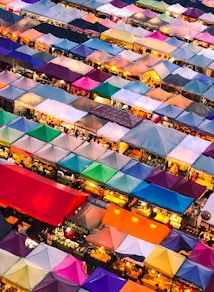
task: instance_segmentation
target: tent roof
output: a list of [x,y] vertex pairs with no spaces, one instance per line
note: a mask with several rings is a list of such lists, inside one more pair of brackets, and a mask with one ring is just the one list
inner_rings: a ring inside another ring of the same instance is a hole
[[106,210],[105,209],[87,202],[87,203],[84,204],[80,211],[70,218],[70,221],[75,223],[89,230],[93,230],[92,229],[97,227],[101,222],[105,213]]
[[129,130],[128,128],[121,126],[115,123],[109,122],[107,123],[97,131],[97,136],[105,137],[107,139],[111,141],[119,142],[121,139]]
[[82,77],[77,80],[73,82],[72,81],[72,86],[76,88],[88,91],[91,91],[101,83],[99,82],[94,80],[88,77]]
[[15,87],[11,85],[7,85],[9,86],[4,87],[6,88],[0,89],[0,96],[5,98],[6,99],[13,101],[18,98],[26,92],[26,90],[23,90]]
[[1,259],[0,266],[0,274],[1,276],[5,273],[15,264],[19,261],[20,257],[13,254],[5,250],[0,248],[0,255]]
[[98,117],[93,114],[87,114],[87,115],[83,117],[75,123],[75,124],[81,128],[83,128],[89,130],[90,132],[97,133],[98,130],[104,126],[108,122],[107,119],[102,118]]
[[180,94],[172,94],[169,98],[165,103],[167,104],[171,104],[178,107],[182,109],[186,109],[186,107],[188,107],[193,101],[187,98],[186,98]]
[[19,116],[12,113],[6,111],[2,109],[0,109],[0,125],[6,125],[11,122],[15,120],[15,119]]
[[166,171],[161,170],[157,168],[155,168],[145,179],[145,181],[155,184],[168,189],[171,189],[175,183],[179,181],[180,179],[181,178],[177,176],[170,173]]
[[[134,214],[131,212],[114,205],[115,204],[109,204],[108,208],[105,214],[102,222],[105,224],[116,227],[119,231],[125,232],[140,239],[147,241],[154,244],[158,244],[167,236],[169,232],[169,228],[165,225],[159,223],[137,214]],[[126,222],[126,224],[123,223]]]
[[111,150],[107,150],[106,152],[97,159],[97,162],[101,163],[105,165],[113,168],[119,170],[125,166],[131,159],[130,157],[121,154]]
[[174,119],[183,112],[183,110],[179,108],[169,104],[162,104],[154,110],[155,113],[163,116],[166,116],[171,119]]
[[100,267],[97,267],[95,271],[91,274],[82,286],[84,288],[90,291],[97,292],[101,290],[104,292],[118,292],[125,285],[126,281],[127,280],[123,279],[116,275]]
[[35,264],[36,264],[42,268],[48,270],[46,271],[51,271],[65,259],[67,255],[67,253],[60,250],[54,247],[47,245],[44,243],[40,243],[37,247],[32,250],[26,257],[27,260]]
[[33,109],[35,109],[35,106],[44,101],[45,99],[45,98],[39,95],[35,94],[31,92],[28,92],[26,93],[17,99],[16,99],[14,103],[16,109],[16,105],[21,105],[26,108]]
[[[198,115],[202,117],[207,117],[213,110],[214,109],[210,106],[208,106],[204,104],[201,102],[197,102],[193,101],[186,109],[186,111],[191,112],[193,112]],[[203,123],[204,122],[200,123],[203,124]]]
[[151,289],[147,287],[137,283],[130,280],[128,280],[125,285],[124,285],[120,291],[121,292],[151,292],[154,290],[151,290]]
[[214,143],[212,143],[204,150],[203,154],[209,157],[214,158]]
[[48,142],[49,142],[55,138],[62,133],[61,132],[61,131],[42,124],[40,124],[34,128],[31,129],[28,133],[28,135],[43,141]]
[[205,119],[198,127],[199,130],[206,133],[210,134],[212,137],[214,134],[214,122],[213,120]]
[[212,247],[210,247],[199,241],[193,250],[188,258],[190,260],[193,262],[203,265],[203,266],[213,270],[214,268],[214,264],[213,260],[214,256],[214,251]]
[[[175,275],[185,260],[185,257],[177,253],[159,245],[156,245],[152,252],[149,255],[145,260],[145,266],[152,268],[158,271],[171,278]],[[161,261],[161,266],[160,264]]]
[[94,162],[88,166],[81,174],[81,176],[99,183],[105,183],[113,176],[117,173],[117,170],[114,169],[106,166],[97,162]]
[[138,94],[142,95],[147,93],[150,89],[151,87],[146,85],[143,83],[139,81],[134,81],[129,83],[124,87],[124,88],[129,90],[137,94]]
[[90,78],[99,82],[104,82],[104,81],[112,76],[112,74],[102,71],[102,70],[95,69],[86,74],[86,76]]
[[183,214],[189,207],[193,202],[193,198],[190,198],[182,195],[174,191],[166,189],[156,185],[152,184],[145,186],[144,182],[140,184],[132,191],[132,194],[140,199],[162,207],[163,208],[173,211],[179,214]]
[[75,108],[83,111],[88,112],[98,105],[98,104],[100,104],[95,101],[83,96],[84,97],[79,97],[75,100],[73,101],[71,105]]
[[192,92],[198,95],[202,95],[210,86],[198,80],[190,80],[190,81],[186,83],[183,87],[183,90],[186,91]]
[[13,84],[10,85],[14,85],[13,86],[26,91],[30,91],[33,88],[37,86],[38,86],[38,82],[35,81],[31,79],[24,77],[22,77],[18,79],[11,83]]
[[70,51],[70,50],[78,45],[77,43],[67,40],[69,39],[62,38],[64,39],[61,39],[57,42],[53,44],[53,47],[59,49],[66,51]]
[[97,159],[106,152],[106,149],[100,145],[96,143],[92,142],[88,143],[90,142],[85,141],[84,143],[77,148],[73,150],[74,153],[84,157],[88,159],[95,160]]
[[196,200],[201,197],[204,192],[206,191],[206,187],[195,182],[191,180],[180,179],[172,188],[172,190],[173,190],[188,197],[194,198]]
[[120,88],[115,86],[108,83],[108,81],[106,82],[104,82],[98,85],[98,86],[93,89],[92,93],[95,94],[108,98],[111,98],[112,96],[113,95],[120,90]]
[[204,119],[203,117],[199,116],[196,114],[190,111],[191,112],[183,111],[176,117],[175,121],[182,124],[186,125],[192,128],[196,128],[201,124]]
[[2,145],[9,146],[24,135],[24,132],[5,126],[2,126],[0,129],[0,141]]
[[208,174],[214,175],[214,159],[213,159],[210,157],[208,157],[204,155],[200,155],[198,159],[192,164],[192,168],[196,169],[197,170],[203,171]]
[[88,47],[83,44],[79,44],[81,45],[78,45],[70,50],[70,53],[75,56],[82,58],[85,58],[90,55],[94,52],[94,49],[92,49]]
[[27,133],[30,130],[38,125],[38,123],[32,121],[22,117],[18,117],[18,118],[14,120],[8,124],[8,127],[13,128],[20,131]]
[[128,105],[132,105],[133,102],[137,100],[141,97],[141,95],[133,92],[127,89],[123,88],[122,88],[111,96],[111,99],[118,101],[119,101],[124,104]]
[[68,135],[62,132],[62,133],[51,141],[51,144],[55,146],[59,147],[66,150],[71,151],[73,150],[82,144],[83,142],[84,141],[79,138],[75,138],[74,136]]
[[[1,165],[0,171],[0,175],[2,178],[0,201],[14,208],[18,208],[23,212],[28,214],[40,220],[56,226],[63,221],[64,218],[69,215],[85,201],[86,195],[83,193],[57,183],[27,170],[16,165]],[[14,184],[8,185],[8,181],[12,176]]]
[[114,56],[123,51],[125,49],[109,44],[106,42],[102,40],[97,39],[93,38],[95,39],[90,39],[83,43],[87,46],[93,49],[103,51],[113,56]]
[[94,161],[89,159],[88,159],[78,155],[71,153],[64,158],[58,162],[58,166],[59,165],[77,173],[80,173],[86,168]]
[[69,151],[64,149],[57,146],[55,146],[49,143],[48,143],[34,153],[35,156],[42,160],[48,161],[48,162],[56,164],[59,161],[63,159],[63,158],[69,154]]
[[179,145],[174,148],[169,154],[168,152],[167,158],[170,159],[182,162],[187,165],[191,166],[197,159],[199,157],[201,153],[197,151],[194,151],[194,150],[187,147],[185,147],[179,144]]
[[152,172],[154,168],[143,163],[135,161],[136,160],[131,160],[121,169],[121,173],[122,172],[126,174],[130,175],[137,178],[141,180],[143,180]]

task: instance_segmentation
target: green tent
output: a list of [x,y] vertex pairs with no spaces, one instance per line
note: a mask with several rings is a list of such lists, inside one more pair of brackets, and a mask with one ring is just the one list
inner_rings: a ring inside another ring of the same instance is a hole
[[166,12],[166,11],[169,6],[168,4],[163,1],[159,1],[161,2],[157,2],[154,4],[153,5],[151,8],[156,11],[162,13]]
[[52,141],[55,138],[62,133],[60,130],[57,130],[45,125],[39,124],[39,125],[32,129],[27,133],[28,135],[43,141],[48,142]]
[[5,125],[16,119],[18,116],[9,112],[5,111],[2,108],[0,111],[0,125]]
[[8,147],[13,143],[24,135],[24,132],[22,132],[18,130],[5,126],[2,126],[0,129],[0,144]]
[[117,173],[117,170],[111,168],[97,162],[94,162],[86,168],[81,174],[82,177],[87,179],[95,181],[99,183],[106,183],[111,177]]
[[120,90],[120,88],[110,84],[108,82],[104,82],[102,83],[95,88],[93,89],[92,94],[95,95],[95,94],[100,96],[103,97],[108,98],[110,99],[112,95],[116,93],[116,92]]
[[149,8],[153,7],[157,1],[151,0],[139,0],[135,2],[135,5],[140,7]]

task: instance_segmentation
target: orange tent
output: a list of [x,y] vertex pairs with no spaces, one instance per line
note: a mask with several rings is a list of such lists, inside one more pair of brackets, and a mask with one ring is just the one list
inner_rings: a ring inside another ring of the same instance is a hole
[[151,220],[147,218],[118,207],[110,203],[109,206],[103,218],[103,224],[104,224],[116,227],[119,231],[125,232],[136,237],[152,243],[154,244],[158,244],[169,234],[170,230],[167,226],[157,222]]
[[138,284],[137,283],[130,280],[128,280],[125,285],[124,285],[120,291],[121,292],[151,292],[155,290],[152,290],[142,285]]

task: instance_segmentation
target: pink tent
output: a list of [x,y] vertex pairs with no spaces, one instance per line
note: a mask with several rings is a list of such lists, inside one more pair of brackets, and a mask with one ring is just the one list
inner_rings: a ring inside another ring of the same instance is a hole
[[208,246],[201,242],[198,242],[198,243],[192,251],[188,259],[192,261],[200,264],[210,269],[214,270],[214,250],[213,248]]
[[76,81],[72,83],[72,87],[82,90],[89,92],[99,85],[101,83],[99,82],[94,80],[89,78],[90,77],[83,77],[81,78]]
[[153,32],[152,32],[145,36],[146,37],[150,37],[160,40],[164,40],[168,38],[168,37],[157,31]]
[[77,259],[71,255],[69,254],[58,266],[57,265],[53,271],[53,274],[55,274],[72,282],[76,284],[81,285],[85,282],[88,277],[87,273],[84,270],[83,262]]
[[214,36],[212,35],[208,32],[203,32],[201,33],[196,36],[195,35],[195,39],[209,44],[214,44]]

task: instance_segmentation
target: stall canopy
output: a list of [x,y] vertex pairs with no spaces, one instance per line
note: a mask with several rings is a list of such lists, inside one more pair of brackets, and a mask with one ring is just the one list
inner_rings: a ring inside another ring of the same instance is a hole
[[131,176],[118,171],[106,184],[109,188],[123,193],[130,194],[141,182],[142,181],[138,179]]
[[30,136],[46,142],[49,142],[55,138],[62,133],[61,132],[61,131],[42,124],[39,124],[39,125],[29,131],[28,134]]
[[188,127],[192,128],[197,129],[197,127],[201,124],[204,119],[203,117],[199,116],[192,112],[183,111],[180,115],[176,117],[175,122],[179,122],[177,123],[185,125]]
[[208,246],[201,242],[198,242],[198,243],[192,251],[189,257],[187,258],[193,262],[200,264],[208,268],[209,269],[214,270],[214,260],[213,262],[214,256],[214,252],[213,248]]
[[192,164],[192,168],[200,171],[203,171],[208,174],[213,175],[214,175],[214,159],[210,157],[204,156],[206,155],[200,155],[198,159]]
[[120,88],[115,86],[108,83],[108,81],[104,82],[99,85],[93,89],[92,94],[95,94],[100,96],[103,97],[110,99],[111,99],[112,95],[116,93],[116,92],[120,90]]
[[86,141],[84,143],[77,148],[73,150],[74,153],[78,155],[82,156],[88,159],[95,160],[99,158],[100,156],[106,152],[106,149],[100,145],[96,143],[92,142],[90,143]]
[[180,177],[172,174],[170,173],[157,168],[155,168],[145,179],[145,181],[155,184],[168,189],[171,189],[173,185],[180,180]]
[[136,160],[131,160],[130,162],[121,169],[121,173],[122,172],[129,175],[137,178],[141,180],[143,180],[152,172],[154,168],[143,163],[135,161]]
[[124,285],[120,291],[121,292],[152,292],[153,290],[145,286],[139,284],[130,280],[128,280],[125,285]]
[[[167,104],[171,104],[185,110],[193,101],[189,99],[186,98],[180,94],[172,94],[170,98],[166,101]],[[185,113],[185,112],[184,110],[184,115]],[[181,115],[183,114],[182,112]]]
[[[159,245],[156,245],[152,252],[149,255],[145,260],[145,266],[153,269],[164,274],[165,275],[171,278],[175,275],[178,270],[183,263],[185,259],[185,257],[177,253]],[[160,264],[161,261],[161,266]]]
[[95,39],[90,39],[83,43],[90,48],[101,51],[103,51],[113,56],[117,55],[118,54],[124,50],[123,48],[120,48],[116,46],[109,44],[106,42],[105,41],[94,38]]
[[68,40],[69,39],[64,38],[62,39],[61,39],[57,42],[53,44],[53,48],[60,49],[58,50],[63,50],[67,52],[68,52],[79,44],[76,43]]
[[77,78],[79,79],[73,82],[72,83],[72,87],[82,90],[84,90],[90,92],[101,83],[99,82],[94,80],[88,77],[84,77],[86,76],[79,78]]
[[53,271],[53,269],[57,266],[66,258],[67,254],[67,253],[60,250],[54,247],[53,247],[41,242],[38,246],[31,251],[26,257],[27,260],[49,271]]
[[18,233],[17,231],[13,229],[0,241],[0,248],[5,250],[17,256],[22,257],[26,257],[31,251],[31,249],[25,245],[26,235]]
[[5,126],[2,126],[0,129],[0,144],[8,147],[13,143],[24,135],[24,132]]
[[125,166],[125,165],[132,159],[125,155],[123,155],[121,154],[111,150],[107,150],[104,154],[97,159],[97,162],[101,163],[109,167],[111,167],[115,169],[119,170]]
[[[177,131],[171,128],[165,128],[159,125],[157,125],[150,121],[143,121],[138,125],[136,126],[126,134],[124,136],[121,140],[130,145],[138,148],[142,148],[151,153],[157,154],[164,157],[178,144],[185,138],[185,134]],[[141,133],[141,135],[138,134]]]
[[83,111],[88,112],[98,105],[99,103],[96,102],[96,101],[89,99],[86,97],[79,97],[74,101],[73,101],[71,105],[75,108]]
[[38,86],[38,82],[35,81],[31,79],[24,77],[22,77],[16,80],[12,83],[13,86],[23,90],[29,91],[33,88],[37,86]]
[[65,134],[63,131],[62,133],[51,141],[51,144],[58,147],[62,148],[66,150],[71,151],[78,147],[79,146],[83,143],[83,140],[77,137],[77,138],[73,136]]
[[97,133],[97,131],[101,128],[106,124],[107,124],[108,120],[106,119],[101,118],[96,116],[92,114],[88,114],[86,115],[77,121],[76,121],[75,125],[81,128],[83,128],[93,133]]
[[[0,201],[14,208],[18,208],[23,212],[28,214],[40,220],[56,226],[62,222],[65,217],[71,214],[81,205],[85,202],[86,195],[83,193],[49,180],[43,177],[29,171],[16,165],[2,165],[0,169],[0,175],[2,179]],[[13,184],[8,185],[8,181],[13,177]]]
[[173,184],[172,190],[174,190],[174,191],[184,195],[188,197],[194,198],[196,200],[200,198],[205,192],[206,191],[206,187],[199,184],[191,180],[182,179],[182,177],[174,186]]
[[20,257],[17,256],[3,249],[0,249],[0,255],[1,259],[0,266],[0,274],[1,276],[9,270],[13,265],[17,263],[20,258]]
[[74,283],[78,285],[81,285],[87,280],[88,276],[84,270],[83,263],[83,262],[73,256],[69,254],[68,253],[67,257],[62,260],[62,262],[57,265],[53,271],[53,273]]
[[52,145],[49,143],[48,143],[45,145],[33,154],[39,159],[54,164],[61,160],[70,153],[69,151],[59,147]]
[[120,125],[130,129],[135,127],[141,120],[141,118],[132,114],[127,111],[124,111],[120,109],[113,107],[109,105],[103,105],[101,104],[98,106],[89,112],[99,117],[104,118],[114,123],[116,123]]
[[82,177],[86,179],[94,181],[99,183],[104,184],[112,177],[117,173],[117,170],[114,169],[106,166],[97,162],[94,162],[88,166],[81,174]]
[[204,150],[203,155],[213,158],[214,158],[214,143],[212,143]]
[[179,253],[182,250],[184,250],[188,252],[193,250],[198,242],[198,241],[195,237],[185,234],[185,233],[178,230],[171,230],[169,235],[161,242],[161,246],[163,246],[168,249],[172,250]]
[[27,91],[18,88],[11,85],[7,85],[9,86],[4,87],[6,88],[0,89],[0,97],[2,97],[8,100],[14,101],[16,99],[25,93]]
[[104,292],[119,292],[121,288],[125,285],[127,281],[112,273],[100,267],[97,267],[95,271],[91,274],[82,286],[84,288],[90,291],[96,292],[100,292],[101,290]]
[[23,258],[12,267],[3,275],[3,279],[13,284],[14,285],[26,290],[32,291],[33,288],[42,281],[42,280],[48,273],[48,271],[35,264],[34,264]]
[[159,186],[153,184],[147,185],[145,187],[145,182],[139,184],[132,192],[133,195],[138,198],[159,206],[166,209],[173,211],[179,214],[183,214],[189,207],[193,202],[193,198],[190,198],[177,193],[177,192],[172,191]]
[[190,283],[193,283],[200,287],[205,291],[209,283],[213,273],[213,270],[211,270],[199,264],[193,262],[187,259],[186,259],[178,271],[175,276],[182,279],[186,280]]
[[77,173],[81,173],[86,168],[94,161],[89,159],[88,159],[78,155],[71,153],[70,154],[58,162],[58,165],[67,169],[73,171]]
[[151,87],[139,81],[135,81],[128,83],[124,88],[129,90],[137,94],[143,95],[147,93],[150,89]]
[[112,74],[102,71],[102,70],[95,69],[90,72],[86,74],[86,76],[94,80],[99,82],[103,82],[112,76]]
[[198,129],[205,133],[210,134],[208,135],[214,136],[214,121],[212,120],[205,119],[198,127]]
[[36,105],[37,105],[45,100],[46,99],[41,96],[37,95],[31,92],[28,92],[26,93],[17,99],[15,100],[14,105],[14,111],[18,113],[20,111],[28,109],[34,110]]
[[[151,220],[145,217],[133,213],[118,207],[112,204],[110,204],[104,216],[103,220],[103,224],[105,224],[116,227],[119,231],[125,232],[131,235],[136,237],[154,244],[159,244],[168,234],[170,230],[167,226]],[[126,222],[126,224],[123,223]]]
[[182,113],[183,111],[184,110],[180,109],[179,108],[169,104],[162,104],[154,110],[154,114],[155,113],[159,115],[168,117],[170,119],[175,119],[178,115]]
[[9,127],[23,132],[26,133],[39,124],[37,123],[22,117],[18,117],[18,118],[9,123],[8,126]]
[[102,128],[98,129],[97,134],[97,136],[100,136],[105,138],[110,141],[119,142],[124,135],[129,132],[129,129],[120,125],[116,124],[117,123],[107,122]]
[[11,122],[15,120],[18,116],[12,113],[6,111],[2,109],[0,111],[0,125],[6,125]]
[[53,273],[48,273],[48,275],[31,291],[36,292],[51,292],[55,291],[58,292],[62,291],[67,292],[76,292],[79,287],[79,286],[70,281],[66,280],[66,279],[59,276]]
[[115,251],[127,235],[127,233],[119,231],[118,229],[112,226],[104,226],[103,228],[97,231],[97,230],[93,232],[89,235],[86,238],[87,241],[97,245],[100,246],[102,246],[109,250],[114,251]]
[[11,226],[6,220],[2,214],[0,214],[0,223],[1,227],[0,234],[0,240],[1,240],[10,232],[12,228]]
[[186,111],[193,112],[198,115],[202,117],[207,117],[213,110],[214,109],[210,106],[208,106],[200,102],[197,102],[193,101],[186,109]]
[[97,227],[101,222],[105,213],[106,210],[105,209],[90,203],[91,202],[87,202],[82,208],[80,211],[70,218],[71,222],[75,222],[78,225],[89,230],[93,230],[92,229]]
[[70,53],[75,56],[79,58],[83,58],[84,59],[88,56],[92,54],[94,51],[95,50],[88,47],[83,44],[79,44],[81,45],[78,45],[70,50]]

